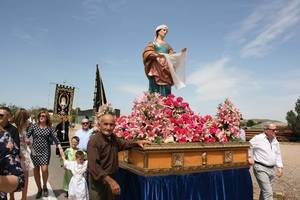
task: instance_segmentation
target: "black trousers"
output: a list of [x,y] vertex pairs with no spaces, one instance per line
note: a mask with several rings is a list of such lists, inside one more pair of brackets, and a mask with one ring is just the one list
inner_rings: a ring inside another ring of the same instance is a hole
[[92,176],[90,174],[89,177],[89,198],[92,200],[113,200],[113,195],[110,187],[108,184],[104,184],[102,181],[98,181],[94,180]]

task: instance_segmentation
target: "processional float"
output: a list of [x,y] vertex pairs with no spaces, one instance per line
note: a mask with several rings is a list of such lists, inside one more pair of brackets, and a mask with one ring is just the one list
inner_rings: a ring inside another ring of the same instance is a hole
[[140,148],[135,148],[119,153],[120,172],[117,178],[120,183],[122,194],[116,199],[134,199],[151,200],[161,199],[165,200],[206,199],[252,199],[253,194],[251,177],[249,172],[248,157],[249,142],[242,142],[239,138],[239,129],[241,114],[228,98],[224,103],[219,105],[216,117],[210,116],[200,116],[190,109],[189,104],[180,97],[175,97],[171,92],[170,86],[174,85],[178,88],[184,87],[184,61],[187,52],[186,48],[176,54],[170,46],[163,40],[168,30],[168,26],[162,25],[156,28],[156,40],[148,44],[143,53],[143,58],[146,75],[149,80],[149,92],[134,102],[133,111],[130,115],[117,118],[115,131],[116,135],[126,140],[147,139],[154,143]]

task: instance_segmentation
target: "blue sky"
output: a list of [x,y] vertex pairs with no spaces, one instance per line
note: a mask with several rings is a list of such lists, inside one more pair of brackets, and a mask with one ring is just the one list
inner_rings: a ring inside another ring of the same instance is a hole
[[65,83],[76,87],[74,106],[87,109],[92,107],[96,64],[100,64],[100,72],[104,82],[108,100],[124,114],[130,113],[134,99],[148,89],[148,82],[144,74],[144,68],[141,55],[146,44],[153,40],[155,26],[164,23],[169,26],[169,32],[166,39],[177,52],[184,47],[188,48],[187,67],[187,87],[180,90],[173,89],[173,94],[183,96],[190,104],[193,110],[201,114],[215,115],[217,106],[228,96],[238,108],[239,107],[245,118],[270,118],[284,121],[287,111],[293,109],[296,101],[300,94],[300,59],[299,55],[300,33],[300,0],[244,0],[208,1],[192,0],[188,1],[176,0],[164,1],[154,0],[150,1],[138,0],[31,0],[23,1],[9,0],[1,0],[0,5],[0,68],[1,74],[0,103],[15,104],[26,108],[35,107],[53,107],[55,83]]

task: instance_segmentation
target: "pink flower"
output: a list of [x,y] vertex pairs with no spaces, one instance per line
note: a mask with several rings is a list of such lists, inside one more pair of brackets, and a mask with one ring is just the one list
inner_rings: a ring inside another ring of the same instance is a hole
[[122,116],[116,119],[115,134],[119,137],[130,140],[137,138],[143,139],[147,139],[152,142],[159,138],[163,140],[171,136],[178,142],[226,142],[231,138],[236,138],[239,133],[238,124],[239,126],[238,110],[233,106],[229,100],[226,100],[224,104],[218,106],[217,118],[214,118],[210,115],[200,116],[191,110],[188,103],[186,103],[182,97],[176,97],[172,94],[167,97],[163,97],[157,93],[150,93],[146,92],[142,97],[134,101],[132,112],[129,116]]
[[240,114],[239,109],[236,108],[229,99],[226,99],[223,104],[220,104],[218,108],[217,116],[219,124],[221,124],[218,126],[228,134],[225,135],[227,135],[226,139],[224,138],[219,139],[222,141],[228,141],[228,137],[233,139],[239,136],[239,128],[241,113]]

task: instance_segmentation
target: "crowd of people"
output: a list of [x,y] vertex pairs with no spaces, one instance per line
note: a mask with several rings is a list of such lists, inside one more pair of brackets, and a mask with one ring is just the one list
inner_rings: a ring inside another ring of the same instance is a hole
[[[0,136],[1,154],[0,171],[1,179],[0,183],[6,183],[1,180],[11,181],[15,180],[13,188],[4,189],[10,185],[8,184],[1,188],[0,199],[7,199],[7,193],[10,193],[10,200],[15,200],[13,191],[22,191],[22,200],[27,199],[28,181],[28,177],[29,171],[33,169],[34,177],[38,190],[36,197],[41,199],[42,195],[46,197],[48,196],[47,182],[48,180],[48,169],[51,153],[50,145],[54,142],[63,154],[63,151],[60,144],[52,127],[50,116],[46,109],[41,109],[38,115],[37,123],[33,124],[29,124],[29,113],[23,108],[17,110],[15,116],[12,116],[11,110],[7,107],[0,107],[0,122],[1,132]],[[43,188],[41,184],[41,175],[42,173]],[[13,120],[14,126],[12,123]]]
[[51,144],[55,144],[62,159],[65,170],[63,181],[63,188],[65,191],[65,197],[74,200],[103,199],[112,199],[114,195],[120,194],[120,186],[114,178],[118,168],[118,151],[131,148],[137,146],[143,147],[144,144],[151,144],[147,141],[142,140],[134,142],[124,141],[112,134],[115,124],[115,117],[113,113],[103,113],[97,116],[95,128],[91,129],[89,120],[86,118],[82,119],[81,124],[82,128],[77,130],[69,143],[71,145],[62,147],[61,143],[65,142],[64,137],[57,137],[63,132],[69,133],[59,128],[53,129],[49,113],[46,109],[41,109],[37,116],[37,123],[29,124],[29,113],[23,108],[17,110],[14,117],[8,107],[0,107],[0,200],[4,200],[8,199],[8,193],[10,200],[14,200],[14,192],[18,191],[22,191],[22,200],[27,200],[28,180],[29,170],[33,170],[34,179],[37,189],[36,200],[49,195],[47,184],[49,174],[48,170],[51,154]]

